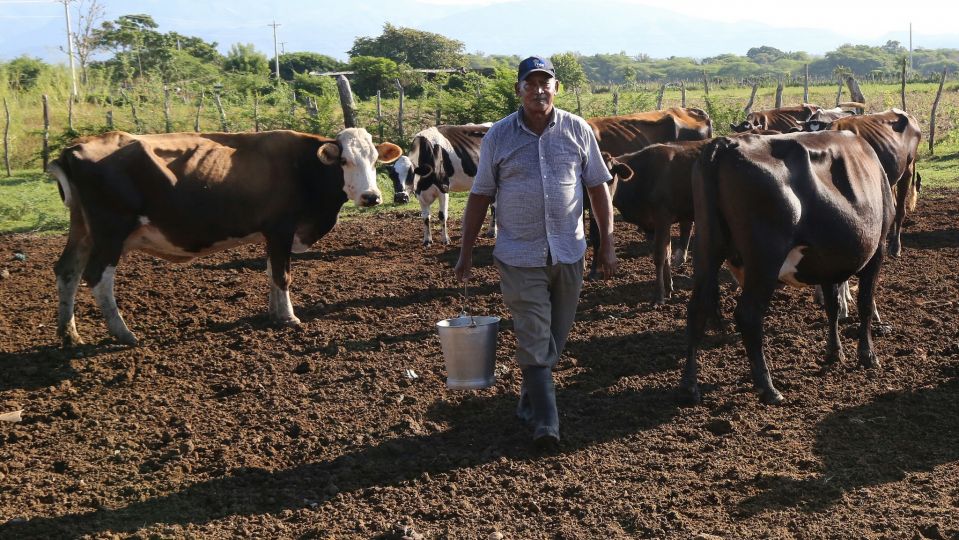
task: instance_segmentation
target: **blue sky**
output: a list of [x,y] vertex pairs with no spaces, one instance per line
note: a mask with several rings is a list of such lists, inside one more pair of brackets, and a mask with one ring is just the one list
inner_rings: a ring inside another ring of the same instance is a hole
[[[655,58],[675,55],[700,57],[726,53],[744,54],[749,46],[769,45],[785,50],[803,50],[817,55],[847,42],[879,45],[892,38],[908,46],[908,23],[913,22],[915,45],[929,48],[946,47],[959,48],[959,1],[908,2],[879,0],[850,5],[834,1],[806,0],[799,2],[753,2],[742,0],[692,0],[668,2],[653,0],[395,0],[320,1],[316,0],[98,0],[105,8],[107,21],[124,14],[149,13],[160,25],[159,31],[174,31],[216,42],[224,53],[235,43],[251,43],[270,56],[274,52],[271,24],[275,19],[282,50],[319,52],[344,60],[356,36],[378,36],[385,22],[437,32],[465,43],[467,51],[503,54],[551,54],[559,52],[647,54]],[[0,61],[26,54],[54,62],[65,61],[65,23],[62,3],[54,0],[0,0]],[[70,4],[74,25],[79,0]]]

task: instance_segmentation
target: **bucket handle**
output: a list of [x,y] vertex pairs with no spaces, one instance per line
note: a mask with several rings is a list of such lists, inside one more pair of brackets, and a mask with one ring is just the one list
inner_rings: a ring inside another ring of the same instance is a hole
[[463,317],[470,316],[470,327],[475,327],[476,325],[475,321],[472,314],[468,312],[467,308],[469,307],[468,296],[468,281],[463,280],[464,290],[462,308],[459,317]]

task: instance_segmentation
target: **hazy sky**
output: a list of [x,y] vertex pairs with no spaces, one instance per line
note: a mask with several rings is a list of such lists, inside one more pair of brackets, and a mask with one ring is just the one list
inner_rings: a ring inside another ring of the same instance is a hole
[[[343,59],[356,36],[378,36],[385,22],[433,31],[465,42],[467,52],[522,54],[532,49],[543,55],[566,51],[647,53],[655,57],[678,55],[705,56],[726,53],[744,54],[749,46],[770,45],[787,50],[804,50],[818,55],[847,42],[881,45],[884,39],[895,39],[908,46],[908,25],[932,47],[959,47],[959,0],[911,2],[881,0],[853,3],[824,0],[780,1],[712,0],[566,0],[562,20],[549,20],[550,14],[561,9],[558,0],[236,0],[98,0],[106,8],[106,21],[125,14],[146,13],[154,17],[161,32],[175,31],[218,43],[223,53],[234,43],[251,43],[270,56],[273,52],[272,29],[266,26],[276,19],[282,50],[290,51],[310,50]],[[65,62],[64,8],[58,0],[0,0],[0,61],[26,54],[55,62]],[[707,31],[682,35],[682,17],[727,23],[723,39],[712,38]],[[644,28],[644,18],[654,10],[676,13],[667,28]],[[499,19],[482,19],[476,8],[493,7]],[[677,41],[667,45],[651,31],[666,32]],[[567,34],[556,36],[547,31],[561,21]],[[72,0],[70,12],[75,26],[80,0]],[[537,48],[535,40],[522,41],[523,37],[533,38],[542,33],[543,48]],[[776,29],[783,29],[782,44],[776,43]],[[536,25],[541,9],[547,24]],[[803,40],[800,28],[809,32],[809,40]],[[822,30],[835,34],[825,40]],[[578,19],[586,9],[590,15]]]

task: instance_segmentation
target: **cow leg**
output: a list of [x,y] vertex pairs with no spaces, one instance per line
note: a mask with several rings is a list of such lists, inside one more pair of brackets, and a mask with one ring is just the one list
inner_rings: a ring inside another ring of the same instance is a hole
[[678,248],[673,254],[671,261],[672,266],[678,268],[682,267],[685,263],[687,259],[691,236],[693,222],[689,221],[680,221],[680,235],[678,244]]
[[672,282],[669,263],[670,240],[670,224],[659,222],[656,226],[653,239],[653,256],[655,268],[656,282],[656,297],[654,301],[654,305],[663,305],[672,292]]
[[270,288],[268,300],[269,306],[269,315],[272,322],[283,325],[298,325],[301,321],[295,316],[289,293],[289,287],[292,281],[290,271],[290,249],[292,245],[292,236],[289,241],[267,239],[267,274],[270,284]]
[[698,385],[698,350],[704,336],[707,320],[719,313],[719,288],[718,273],[723,261],[722,255],[715,253],[709,254],[698,245],[699,253],[695,259],[694,285],[691,297],[687,307],[687,359],[683,372],[679,388],[680,400],[687,403],[697,404],[702,401],[701,391]]
[[71,209],[71,222],[67,244],[54,269],[57,279],[58,299],[58,314],[57,335],[60,339],[63,347],[68,348],[84,344],[76,328],[74,309],[76,293],[81,279],[81,273],[89,259],[91,245],[85,222],[79,209]]
[[883,251],[880,247],[869,262],[859,273],[859,288],[857,300],[857,307],[860,319],[858,351],[858,359],[861,366],[868,368],[879,368],[880,364],[874,352],[872,341],[872,321],[875,308],[875,294],[883,258]]
[[813,299],[816,304],[821,306],[825,306],[824,294],[823,289],[821,285],[815,285],[813,295]]
[[753,381],[759,392],[761,401],[767,404],[777,404],[783,400],[783,396],[774,386],[764,357],[763,340],[763,324],[764,316],[778,281],[778,268],[747,265],[746,278],[734,315],[750,362]]
[[450,245],[450,240],[447,228],[449,200],[449,193],[441,193],[439,197],[440,206],[438,218],[441,223],[441,241],[443,245]]
[[490,220],[489,227],[484,235],[488,238],[496,238],[497,234],[496,213],[496,204],[495,199],[490,206]]
[[849,317],[849,303],[852,299],[849,282],[848,279],[838,286],[838,319],[845,319]]
[[103,241],[93,245],[84,272],[83,277],[91,287],[93,295],[107,323],[109,334],[115,337],[120,343],[133,346],[137,345],[138,341],[134,334],[130,331],[119,312],[114,293],[115,269],[122,252],[123,239],[126,235],[111,237],[105,237]]
[[426,203],[422,200],[420,200],[421,210],[421,217],[424,228],[423,245],[428,246],[432,245],[432,240],[430,226],[430,203]]
[[898,258],[901,254],[901,229],[906,216],[907,199],[912,188],[912,174],[906,173],[893,187],[895,192],[896,200],[895,217],[891,228],[888,234],[888,255],[894,258]]
[[[838,323],[840,316],[843,292],[842,287],[835,284],[828,284],[823,287],[825,308],[828,319],[827,344],[825,356],[823,363],[826,365],[844,361],[844,354],[840,340],[838,328]],[[847,281],[845,286],[848,287],[848,281]]]

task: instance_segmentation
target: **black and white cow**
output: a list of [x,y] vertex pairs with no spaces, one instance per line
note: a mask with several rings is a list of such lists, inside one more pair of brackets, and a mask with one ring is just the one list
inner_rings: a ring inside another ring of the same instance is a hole
[[[424,228],[423,245],[432,245],[432,238],[430,228],[430,207],[438,198],[440,205],[438,217],[442,225],[441,242],[445,245],[450,243],[447,226],[449,202],[449,192],[464,192],[470,189],[478,167],[481,142],[491,123],[484,124],[444,125],[424,129],[415,135],[408,157],[398,159],[390,172],[396,192],[404,192],[408,201],[409,194],[415,195],[420,204]],[[491,221],[486,237],[496,238],[495,203],[491,207]],[[402,202],[401,198],[395,195],[394,202]]]

